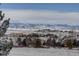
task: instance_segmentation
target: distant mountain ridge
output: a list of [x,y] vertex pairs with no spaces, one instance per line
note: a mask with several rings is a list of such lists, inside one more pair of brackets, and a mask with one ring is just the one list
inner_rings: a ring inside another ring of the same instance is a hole
[[36,29],[45,28],[49,28],[54,29],[58,28],[65,29],[69,29],[74,28],[75,29],[79,29],[79,26],[78,25],[74,26],[73,26],[66,24],[38,24],[26,23],[10,23],[9,27],[12,28],[27,28],[25,29],[30,28]]

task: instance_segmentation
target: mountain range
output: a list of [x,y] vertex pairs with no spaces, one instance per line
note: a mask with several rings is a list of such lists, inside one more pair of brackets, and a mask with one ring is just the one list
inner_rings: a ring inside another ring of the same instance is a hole
[[75,25],[74,27],[74,25],[62,24],[38,24],[26,23],[10,23],[9,28],[20,28],[33,29],[44,29],[42,28],[46,29],[44,28],[57,29],[79,29],[79,25]]

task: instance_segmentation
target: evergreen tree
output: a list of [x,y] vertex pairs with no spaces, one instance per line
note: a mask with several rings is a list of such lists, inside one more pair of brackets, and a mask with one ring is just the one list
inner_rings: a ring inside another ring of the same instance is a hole
[[21,43],[21,38],[17,38],[18,47],[19,46],[21,46],[22,42]]
[[40,48],[41,46],[41,40],[40,39],[36,39],[36,45],[35,43],[36,47],[36,48]]
[[4,19],[5,15],[4,12],[3,14],[1,10],[0,13],[0,37],[4,35],[6,31],[9,26],[9,24],[10,18],[6,19]]
[[[1,10],[0,13],[0,37],[3,37],[6,32],[8,27],[9,27],[9,24],[10,18],[4,19],[5,15],[4,12],[3,14]],[[7,45],[6,41],[7,42],[6,40],[4,43],[0,43],[2,46],[1,48],[0,46],[0,50],[2,48],[1,52],[2,50],[3,52],[4,53],[0,54],[1,55],[5,54],[6,51],[7,54],[10,49],[7,48],[11,48]],[[7,50],[8,50],[8,51],[7,52]]]

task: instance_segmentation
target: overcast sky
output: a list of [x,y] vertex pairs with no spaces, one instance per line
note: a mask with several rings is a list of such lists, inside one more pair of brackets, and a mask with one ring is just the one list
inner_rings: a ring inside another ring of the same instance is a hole
[[10,17],[11,18],[10,22],[16,22],[31,23],[37,23],[52,24],[68,24],[75,25],[79,25],[79,4],[1,4],[0,7],[1,11],[2,9],[3,11],[6,15],[6,17]]

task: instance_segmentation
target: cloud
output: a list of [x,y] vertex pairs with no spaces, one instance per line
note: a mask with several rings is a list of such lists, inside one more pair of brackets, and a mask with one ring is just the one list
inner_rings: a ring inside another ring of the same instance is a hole
[[6,16],[11,18],[11,21],[16,22],[24,22],[29,23],[27,22],[34,23],[49,23],[54,24],[52,23],[56,24],[54,23],[59,24],[76,24],[74,25],[78,24],[79,20],[79,12],[64,12],[54,11],[50,10],[52,11],[48,10],[3,10],[3,11],[6,15]]

